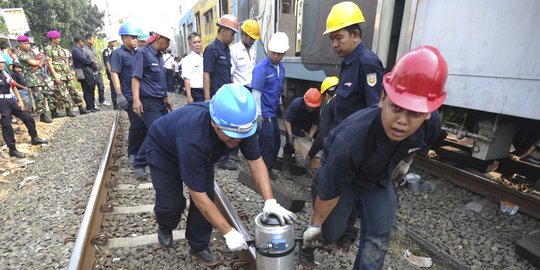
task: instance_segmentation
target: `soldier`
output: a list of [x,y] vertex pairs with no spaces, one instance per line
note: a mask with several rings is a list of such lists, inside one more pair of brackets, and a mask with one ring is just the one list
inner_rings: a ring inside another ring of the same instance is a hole
[[[59,46],[61,39],[61,32],[54,30],[47,32],[47,36],[51,43],[45,47],[44,50],[46,57],[47,66],[53,76],[56,88],[57,99],[60,97],[60,102],[66,110],[66,115],[71,117],[75,116],[71,110],[71,104],[67,98],[66,92],[69,91],[72,101],[78,106],[80,115],[88,113],[82,106],[82,100],[77,91],[76,78],[69,65],[68,59],[68,54],[65,49]],[[54,118],[60,116],[55,112],[53,110],[52,117]]]
[[43,77],[41,70],[43,64],[34,53],[31,49],[29,38],[26,36],[19,36],[17,39],[20,50],[17,56],[23,69],[23,73],[27,82],[27,86],[30,90],[35,103],[35,110],[40,116],[40,122],[51,123],[52,119],[46,114],[47,110],[46,101],[51,111],[56,111],[56,103],[53,92],[48,86]]
[[112,37],[108,37],[107,40],[108,45],[104,50],[103,48],[102,54],[103,62],[105,66],[106,74],[110,84],[111,98],[114,110],[118,110],[119,108],[117,104],[117,99],[116,92],[114,88],[114,85],[112,81],[111,74],[110,58],[112,54],[112,53],[115,49],[117,40]]
[[[31,138],[31,144],[34,145],[46,144],[47,140],[38,137],[35,122],[33,118],[29,113],[25,111],[23,101],[16,87],[12,87],[13,83],[13,80],[8,73],[4,70],[6,62],[4,58],[0,56],[0,123],[2,131],[2,135],[5,142],[9,149],[9,157],[25,158],[25,155],[17,150],[16,146],[16,142],[12,126],[12,116],[15,116],[23,121]],[[17,101],[12,97],[17,96]],[[12,95],[10,90],[14,93]]]

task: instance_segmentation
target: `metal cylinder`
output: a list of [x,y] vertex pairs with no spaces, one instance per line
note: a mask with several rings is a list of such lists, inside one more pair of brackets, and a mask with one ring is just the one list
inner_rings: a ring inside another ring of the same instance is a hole
[[263,214],[261,213],[255,217],[255,246],[257,251],[256,262],[258,270],[282,270],[295,269],[295,258],[294,254],[295,246],[294,224],[288,224],[281,226],[278,219],[271,215],[266,222],[262,220]]

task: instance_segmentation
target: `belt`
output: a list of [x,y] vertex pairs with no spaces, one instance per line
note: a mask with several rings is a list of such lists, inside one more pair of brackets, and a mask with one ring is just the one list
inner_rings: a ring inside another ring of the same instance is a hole
[[14,97],[13,96],[12,94],[0,94],[0,98],[6,99],[10,99]]

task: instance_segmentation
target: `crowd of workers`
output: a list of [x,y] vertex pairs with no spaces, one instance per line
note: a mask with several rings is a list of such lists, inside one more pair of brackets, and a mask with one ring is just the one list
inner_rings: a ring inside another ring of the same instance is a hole
[[[270,179],[277,176],[273,169],[281,144],[278,116],[286,70],[281,61],[290,47],[286,33],[276,32],[270,38],[266,57],[257,63],[254,43],[260,39],[260,28],[256,20],[245,20],[240,27],[235,17],[227,14],[219,18],[217,36],[203,51],[200,34],[193,32],[188,37],[191,52],[181,59],[179,66],[167,62],[173,57],[167,51],[173,35],[167,28],[154,30],[151,36],[145,36],[133,23],[124,23],[119,30],[122,45],[117,50],[112,39],[103,53],[104,65],[111,84],[113,106],[127,111],[130,123],[127,154],[138,176],[144,177],[148,166],[156,195],[154,210],[158,227],[158,240],[163,247],[173,246],[173,234],[187,205],[183,190],[188,188],[190,202],[187,216],[186,237],[192,255],[208,265],[220,264],[223,257],[208,248],[213,227],[224,236],[228,248],[233,251],[249,247],[241,234],[228,224],[214,204],[214,164],[223,169],[236,170],[239,149],[246,160],[253,179],[265,201],[263,209],[264,217],[275,215],[282,224],[295,222],[296,216],[278,204],[272,194]],[[312,181],[313,215],[302,234],[303,244],[298,258],[305,267],[315,268],[314,253],[317,248],[348,250],[358,235],[354,230],[354,222],[360,217],[361,225],[358,254],[353,269],[382,269],[397,205],[395,181],[400,181],[407,172],[416,152],[429,146],[440,127],[440,119],[432,116],[445,100],[446,62],[438,50],[430,46],[419,47],[408,52],[398,61],[391,72],[384,74],[382,64],[378,57],[362,43],[363,14],[357,5],[351,2],[342,2],[333,6],[328,16],[324,35],[328,35],[335,53],[343,59],[339,77],[327,77],[319,88],[308,89],[304,96],[294,99],[284,112],[286,142],[283,151],[283,174],[290,178],[289,166],[294,152],[294,138],[305,137],[314,142],[303,163],[308,168],[313,157],[322,150],[321,164]],[[73,103],[78,105],[81,114],[93,109],[93,87],[100,82],[94,75],[102,68],[93,52],[85,52],[85,46],[92,48],[92,36],[76,37],[73,52],[74,67],[81,72],[72,71],[67,63],[67,52],[57,46],[61,33],[54,31],[48,34],[51,44],[45,48],[45,62],[56,87],[49,91],[48,77],[40,71],[33,73],[43,83],[31,85],[44,96],[33,95],[44,104],[52,102],[55,108],[65,108],[68,116]],[[168,98],[175,71],[181,70],[182,85],[187,98],[187,105],[174,111]],[[86,111],[73,85],[75,75],[84,89],[92,88],[92,94],[85,92]],[[29,72],[42,65],[42,59],[33,54],[23,65],[23,71]],[[240,42],[232,45],[236,32],[241,34]],[[41,114],[46,111],[43,104],[37,111]]]

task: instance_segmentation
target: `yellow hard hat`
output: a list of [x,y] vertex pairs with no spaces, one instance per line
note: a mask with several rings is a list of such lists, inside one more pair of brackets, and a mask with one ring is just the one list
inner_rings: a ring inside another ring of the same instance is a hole
[[335,76],[331,76],[331,77],[324,78],[326,79],[321,83],[321,92],[320,90],[321,95],[325,93],[328,89],[334,86],[337,86],[339,82],[339,78]]
[[349,1],[345,1],[334,5],[331,10],[327,18],[326,27],[326,31],[322,34],[327,34],[341,29],[351,25],[361,23],[366,21],[363,14],[359,7],[354,3]]
[[241,27],[242,31],[244,32],[252,38],[256,40],[259,40],[260,38],[260,29],[259,25],[256,20],[250,19],[245,21],[244,21]]

